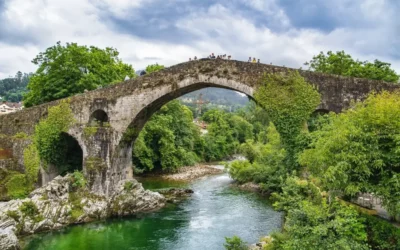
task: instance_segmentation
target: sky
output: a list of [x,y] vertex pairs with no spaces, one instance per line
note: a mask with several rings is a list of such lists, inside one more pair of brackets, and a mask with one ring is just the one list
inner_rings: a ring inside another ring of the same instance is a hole
[[37,54],[58,42],[75,42],[81,45],[93,45],[101,48],[110,47],[116,48],[120,53],[120,58],[138,70],[155,63],[171,66],[194,57],[207,57],[210,53],[231,55],[234,60],[246,60],[250,56],[258,58],[265,63],[296,68],[305,67],[303,64],[321,51],[336,51],[343,50],[357,59],[372,61],[376,59],[391,63],[396,71],[400,72],[400,0],[394,0],[159,0],[0,0],[0,79],[10,76],[14,76],[17,71],[34,72],[37,67],[30,62]]

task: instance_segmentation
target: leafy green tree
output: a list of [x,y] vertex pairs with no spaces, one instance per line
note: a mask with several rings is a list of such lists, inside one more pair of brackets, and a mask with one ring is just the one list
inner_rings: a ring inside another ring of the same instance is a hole
[[182,166],[195,164],[199,159],[198,155],[202,155],[202,143],[199,130],[193,123],[193,114],[186,106],[182,105],[179,101],[175,100],[162,107],[157,113],[152,116],[140,133],[134,145],[133,152],[133,161],[136,167],[143,170],[148,171],[155,169],[161,169],[165,171],[173,171]]
[[204,136],[205,146],[205,160],[210,161],[221,160],[234,153],[234,150],[239,146],[239,142],[235,138],[233,134],[234,132],[229,122],[230,114],[220,110],[214,109],[210,110],[203,114],[202,119],[209,124],[207,128],[209,132]]
[[309,65],[310,69],[319,72],[347,76],[351,76],[355,77],[364,78],[376,80],[383,80],[389,82],[399,82],[400,76],[391,68],[391,64],[377,60],[372,63],[367,61],[362,62],[358,60],[354,60],[351,56],[343,51],[339,51],[335,53],[328,51],[326,55],[322,52],[313,58],[310,62],[306,62],[305,65]]
[[165,68],[163,65],[160,65],[156,63],[157,64],[148,65],[145,70],[147,74],[148,72],[148,74],[151,73],[156,72]]
[[67,43],[64,47],[59,41],[56,45],[49,48],[44,52],[39,53],[32,61],[38,68],[32,76],[28,85],[29,92],[24,97],[24,105],[27,107],[74,95],[78,93],[82,93],[86,90],[91,90],[124,80],[125,76],[134,77],[135,75],[134,70],[131,65],[123,63],[118,57],[119,53],[116,49],[110,48],[102,49],[92,46],[81,46],[75,43]]
[[232,127],[233,136],[239,143],[243,143],[247,140],[249,140],[253,139],[253,128],[252,124],[251,124],[243,118],[237,115],[231,115],[230,117],[229,115],[228,124],[229,122],[231,129]]
[[387,209],[393,214],[400,214],[400,139],[399,135],[400,127],[400,92],[390,93],[384,92],[380,94],[371,94],[364,102],[355,104],[352,108],[340,114],[330,114],[329,119],[321,129],[316,131],[311,134],[312,141],[311,148],[304,151],[299,157],[300,163],[310,169],[313,174],[321,179],[324,187],[331,191],[340,191],[347,195],[353,196],[360,192],[366,192],[373,193],[382,198]]

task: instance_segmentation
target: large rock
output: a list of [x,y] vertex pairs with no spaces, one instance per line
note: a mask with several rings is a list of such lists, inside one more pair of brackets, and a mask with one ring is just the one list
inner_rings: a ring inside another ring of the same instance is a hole
[[[112,216],[126,216],[141,212],[153,211],[160,208],[165,205],[165,198],[161,194],[144,189],[141,184],[134,180],[121,181],[116,188],[117,192],[110,197],[103,196],[95,194],[85,189],[77,189],[71,186],[70,176],[62,177],[59,176],[44,186],[32,192],[28,198],[20,200],[13,200],[6,202],[0,203],[0,249],[19,249],[17,236],[24,235],[61,228],[71,224],[82,223],[106,218]],[[20,209],[29,205],[30,209]]]
[[2,229],[0,229],[0,249],[3,250],[16,250],[20,249],[20,248],[17,236],[16,236],[11,227],[10,228]]
[[162,207],[165,205],[165,198],[161,194],[147,190],[143,188],[141,183],[133,179],[129,180],[121,181],[118,185],[117,190],[110,200],[109,205],[110,205],[109,210],[112,216],[124,216],[134,214],[138,212],[146,212],[153,211]]

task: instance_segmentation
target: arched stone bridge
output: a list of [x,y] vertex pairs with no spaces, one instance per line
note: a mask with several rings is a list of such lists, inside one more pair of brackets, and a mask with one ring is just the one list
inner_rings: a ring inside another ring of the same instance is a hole
[[[211,86],[235,90],[252,97],[264,73],[275,73],[286,72],[292,69],[270,65],[222,60],[200,60],[180,64],[160,71],[105,88],[70,97],[70,105],[77,123],[68,132],[77,140],[83,151],[83,168],[90,181],[93,191],[107,195],[111,194],[116,183],[132,177],[132,165],[131,161],[132,143],[141,129],[152,114],[169,101],[189,92]],[[399,86],[379,81],[344,77],[304,71],[299,71],[302,76],[317,88],[322,97],[319,109],[338,112],[347,107],[352,100],[363,100],[370,91],[390,90],[395,90]],[[22,131],[28,134],[32,134],[36,123],[47,114],[47,108],[59,102],[55,101],[7,115],[0,116],[0,134],[11,136]],[[0,135],[0,148],[9,149],[10,154],[16,159],[16,168],[23,171],[22,150],[26,145],[19,145],[14,141],[2,140]],[[94,135],[85,135],[85,129],[93,118],[107,122],[107,126],[100,127]],[[42,175],[43,182],[48,181],[51,176]],[[93,169],[93,163],[99,167]]]

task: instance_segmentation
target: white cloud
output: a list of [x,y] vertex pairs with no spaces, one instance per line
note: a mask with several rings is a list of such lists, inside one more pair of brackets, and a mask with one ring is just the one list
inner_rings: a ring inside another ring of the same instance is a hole
[[[390,44],[397,40],[393,30],[394,24],[390,24],[392,12],[388,10],[385,17],[380,16],[380,21],[384,26],[376,25],[370,28],[364,27],[352,28],[346,27],[338,28],[326,33],[313,29],[297,29],[291,26],[289,20],[283,10],[277,5],[275,0],[262,1],[256,0],[247,1],[249,6],[264,13],[281,25],[287,28],[283,31],[275,31],[269,27],[255,24],[244,16],[240,14],[240,10],[234,10],[221,4],[214,4],[205,9],[199,9],[179,19],[174,26],[199,39],[183,45],[144,39],[130,34],[121,34],[103,19],[101,14],[108,8],[112,13],[128,18],[127,11],[138,7],[142,4],[151,0],[130,1],[126,0],[120,1],[102,0],[101,8],[91,0],[46,1],[40,0],[11,0],[7,2],[3,18],[7,31],[12,32],[24,37],[27,41],[21,45],[4,42],[0,43],[0,78],[4,78],[20,70],[24,72],[32,71],[36,68],[30,61],[40,52],[53,45],[58,41],[70,42],[101,47],[113,47],[118,49],[123,60],[133,65],[135,69],[142,69],[147,65],[155,62],[169,66],[184,61],[193,56],[203,57],[212,52],[219,54],[226,53],[232,55],[234,59],[246,60],[250,56],[260,58],[262,62],[288,66],[298,68],[320,51],[335,50],[343,50],[362,60],[372,60],[376,58],[392,63],[400,73],[400,60],[394,60],[390,53]],[[367,0],[361,7],[368,18],[378,18],[388,6],[380,4],[378,0]],[[368,9],[376,9],[370,13]]]

